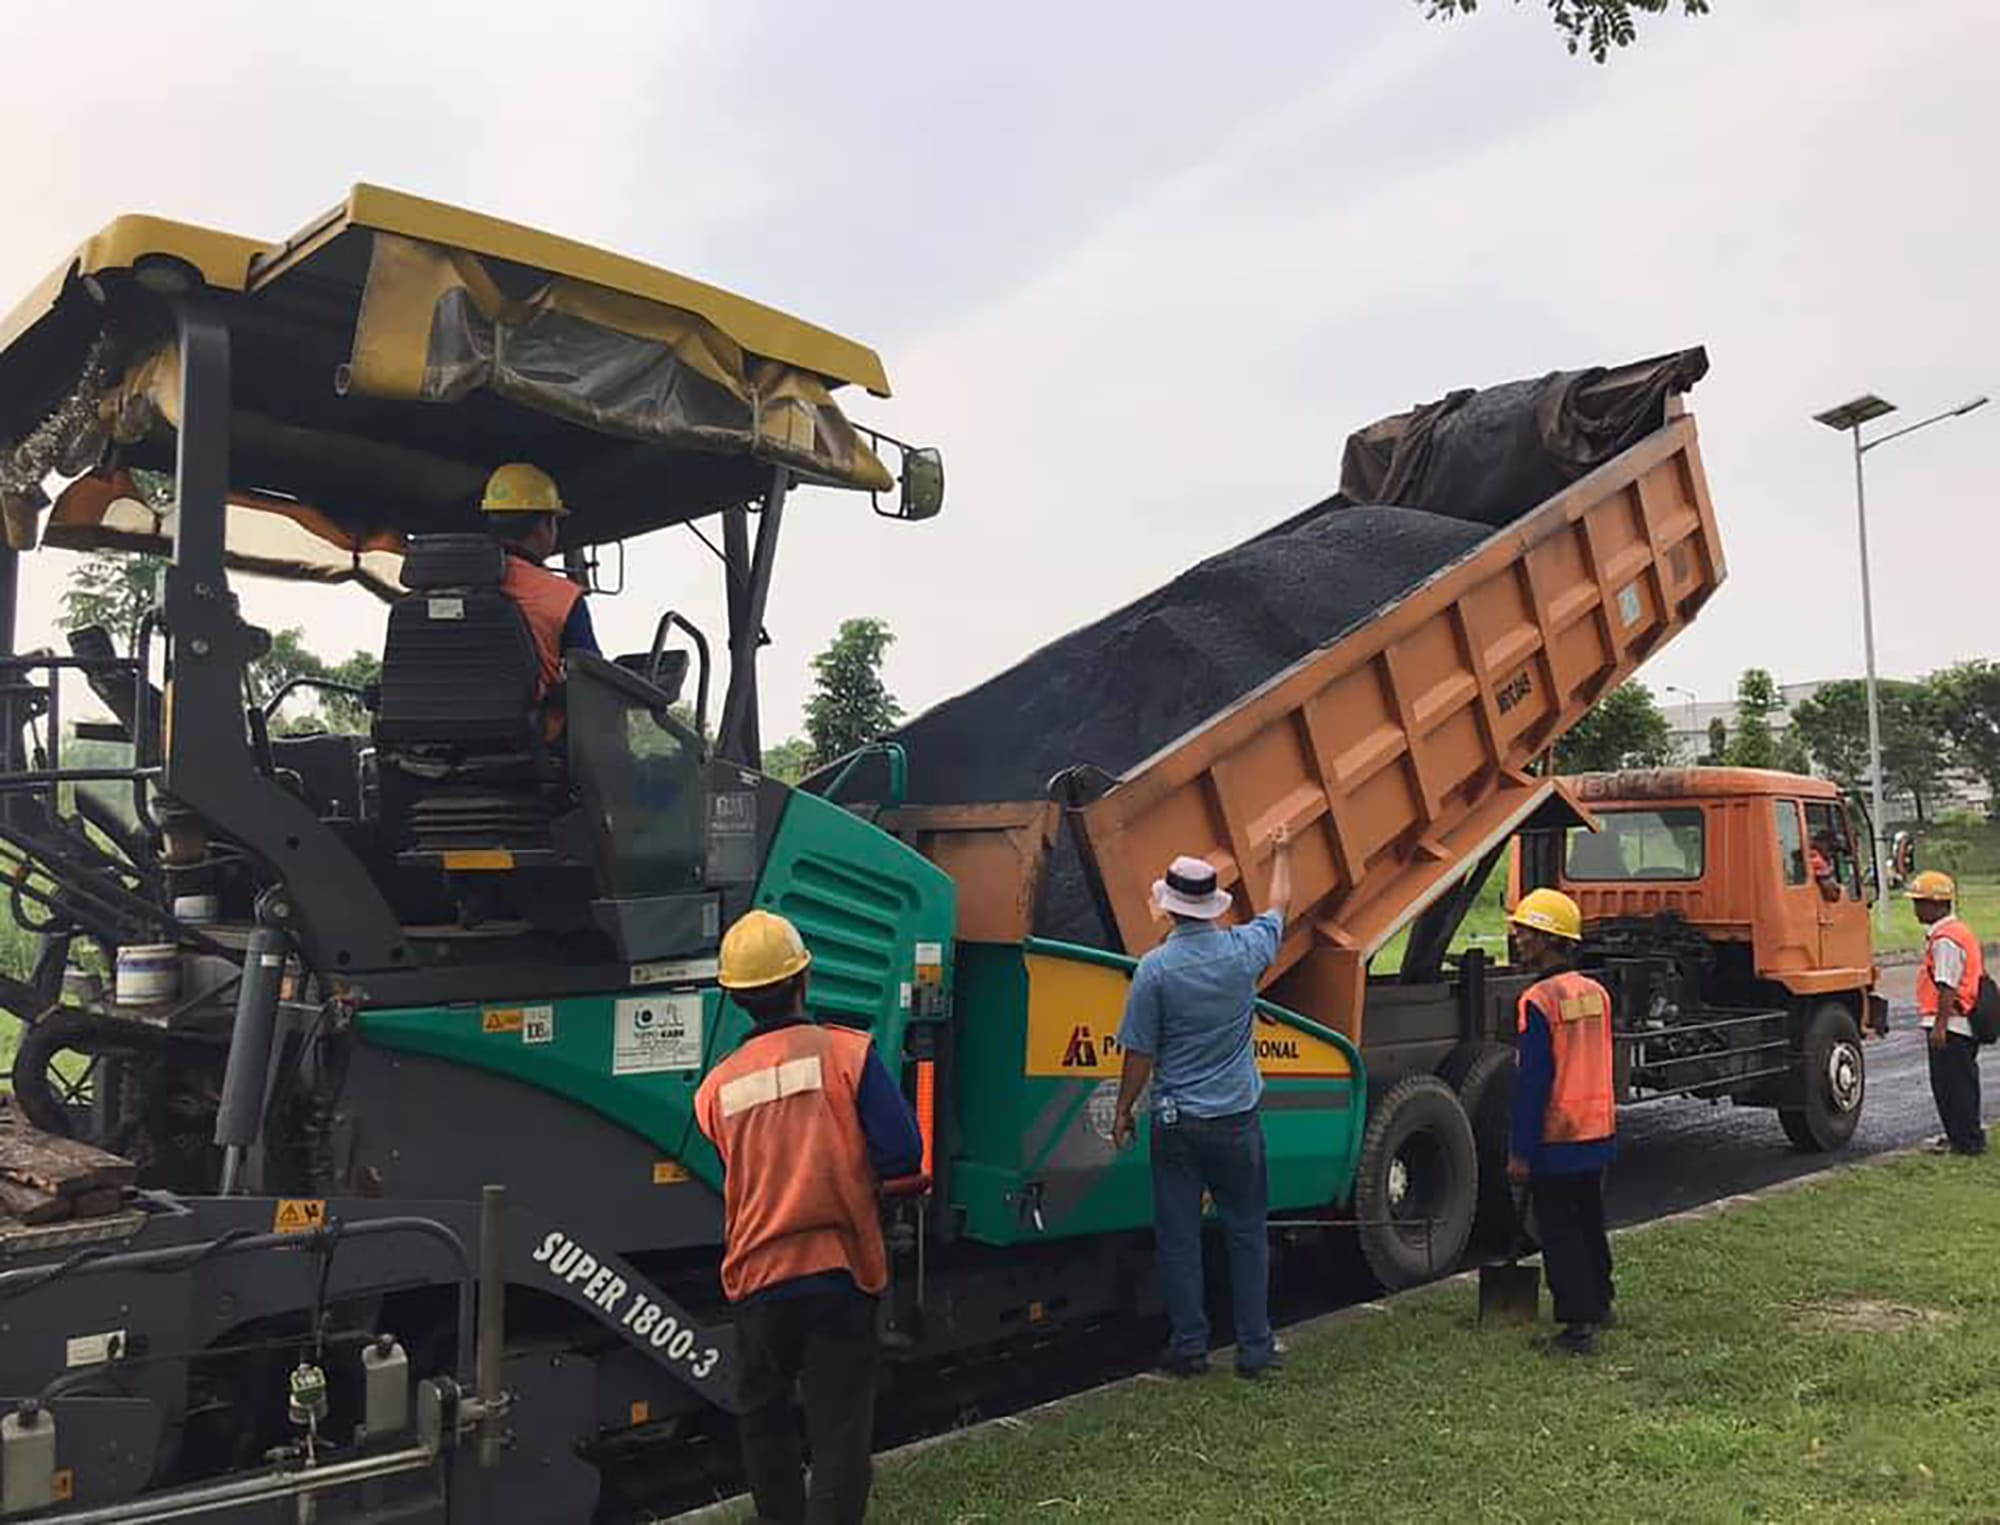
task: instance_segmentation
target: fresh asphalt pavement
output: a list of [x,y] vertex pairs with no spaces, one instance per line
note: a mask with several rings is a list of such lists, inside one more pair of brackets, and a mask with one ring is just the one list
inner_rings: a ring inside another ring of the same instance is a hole
[[[1831,1154],[1802,1154],[1791,1149],[1773,1112],[1691,1100],[1671,1100],[1621,1111],[1619,1156],[1607,1184],[1607,1207],[1616,1223],[1639,1222],[1862,1158],[1923,1142],[1941,1131],[1930,1092],[1924,1041],[1912,1002],[1913,971],[1906,969],[1884,970],[1882,991],[1891,1001],[1890,1034],[1866,1045],[1866,1089],[1861,1118],[1849,1146]],[[2000,1118],[2000,1064],[1983,1063],[1985,1116],[1991,1121]]]

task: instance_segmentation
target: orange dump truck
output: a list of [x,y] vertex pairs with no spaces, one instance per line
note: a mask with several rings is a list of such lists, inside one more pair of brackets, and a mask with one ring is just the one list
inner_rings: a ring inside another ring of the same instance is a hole
[[[1395,1286],[1434,1274],[1460,1257],[1482,1208],[1506,1210],[1503,1158],[1516,998],[1527,979],[1476,952],[1447,956],[1465,914],[1516,838],[1563,842],[1594,823],[1573,790],[1546,769],[1551,746],[1597,701],[1682,630],[1720,586],[1726,569],[1695,435],[1675,382],[1645,405],[1654,411],[1621,448],[1494,529],[1464,554],[1131,766],[1062,771],[1042,798],[904,801],[877,791],[883,822],[951,872],[959,887],[959,936],[967,942],[1018,943],[1043,935],[1047,900],[1079,876],[1099,917],[1093,943],[1132,955],[1154,946],[1168,929],[1149,892],[1163,865],[1180,852],[1206,857],[1246,918],[1266,903],[1273,829],[1293,833],[1295,891],[1284,943],[1265,995],[1354,1041],[1367,1066],[1369,1116],[1352,1203],[1364,1251],[1381,1280]],[[1846,999],[1869,979],[1864,949],[1846,949],[1832,985],[1798,967],[1796,980],[1735,990],[1754,1010],[1719,1014],[1684,980],[1679,1003],[1620,1004],[1619,1029],[1641,1061],[1624,1067],[1635,1087],[1738,1097],[1797,1111],[1824,1036],[1820,1002]],[[1393,459],[1366,484],[1396,486],[1404,454],[1443,449],[1427,432],[1452,408],[1449,400],[1357,434],[1348,449]],[[1690,954],[1670,936],[1646,976],[1621,916],[1620,978],[1633,994],[1670,986]],[[1687,1048],[1713,1055],[1707,1067],[1667,1062],[1660,1023],[1685,1027]],[[913,777],[940,728],[921,717],[902,735]],[[1792,1130],[1800,1142],[1823,1147],[1845,1135],[1823,1122]],[[1851,1045],[1854,1079],[1839,1090],[1859,1105],[1859,1044]],[[1375,956],[1408,930],[1396,968]],[[1762,878],[1737,887],[1750,902],[1772,887]],[[1618,797],[1596,790],[1591,801],[1609,813]]]

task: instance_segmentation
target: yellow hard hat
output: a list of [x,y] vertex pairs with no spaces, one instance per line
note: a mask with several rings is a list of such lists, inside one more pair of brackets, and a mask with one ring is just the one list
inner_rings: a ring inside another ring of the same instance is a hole
[[1914,875],[1909,882],[1906,893],[1909,899],[1921,901],[1954,902],[1956,897],[1956,883],[1949,875],[1937,870],[1924,870]]
[[1580,941],[1582,934],[1582,917],[1577,903],[1568,895],[1550,888],[1532,890],[1522,897],[1508,918],[1510,924],[1572,941]]
[[482,513],[534,513],[564,516],[568,513],[553,477],[532,464],[518,462],[503,465],[494,470],[488,478],[480,507]]
[[811,955],[795,925],[784,917],[759,909],[748,912],[728,929],[720,948],[719,985],[728,990],[747,990],[778,984],[804,971],[811,964]]

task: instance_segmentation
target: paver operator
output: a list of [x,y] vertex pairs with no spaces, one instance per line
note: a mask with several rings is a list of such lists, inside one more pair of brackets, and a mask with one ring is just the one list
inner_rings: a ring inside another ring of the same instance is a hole
[[1292,892],[1289,835],[1281,828],[1273,837],[1269,908],[1244,925],[1221,924],[1233,903],[1212,866],[1200,858],[1178,857],[1154,887],[1154,903],[1174,921],[1167,940],[1144,956],[1135,970],[1118,1039],[1124,1058],[1112,1139],[1122,1149],[1135,1138],[1134,1107],[1152,1083],[1150,1143],[1158,1273],[1172,1328],[1163,1370],[1190,1377],[1207,1371],[1208,1326],[1204,1306],[1201,1231],[1204,1189],[1222,1222],[1229,1268],[1239,1376],[1260,1378],[1282,1365],[1268,1315],[1268,1187],[1264,1136],[1257,1108],[1263,1087],[1252,1047],[1258,983],[1277,957]]
[[[748,1481],[761,1521],[859,1522],[864,1518],[872,1477],[872,1435],[879,1356],[877,1302],[889,1279],[876,1183],[916,1174],[924,1151],[915,1116],[865,1032],[815,1022],[806,1009],[808,949],[790,920],[755,909],[731,926],[721,945],[719,981],[756,1024],[747,1040],[704,1078],[694,1102],[697,1124],[715,1146],[725,1168],[723,1290],[737,1310],[743,1412],[739,1428]],[[800,1390],[813,1463],[808,1494],[792,1400],[794,1383]]]
[[568,649],[600,654],[583,589],[569,577],[547,569],[542,563],[557,550],[560,521],[569,514],[553,478],[527,462],[501,465],[489,476],[480,507],[487,531],[507,551],[501,591],[521,608],[534,646],[539,669],[535,700],[548,706],[551,739],[561,731],[562,654]]
[[1594,1354],[1599,1332],[1612,1321],[1612,1258],[1604,1221],[1603,1177],[1615,1154],[1615,1104],[1611,1000],[1603,986],[1572,967],[1583,929],[1580,910],[1572,898],[1552,889],[1537,889],[1523,896],[1509,917],[1513,962],[1540,976],[1520,997],[1517,1010],[1517,1066],[1507,1171],[1510,1182],[1526,1187],[1538,1229],[1559,1332],[1549,1344],[1552,1354]]
[[1945,1135],[1940,1148],[1961,1156],[1984,1153],[1988,1142],[1982,1118],[1977,1043],[1971,1021],[1983,972],[1983,951],[1976,935],[1954,912],[1956,886],[1950,875],[1927,869],[1912,876],[1908,892],[1916,916],[1926,929],[1926,941],[1917,981],[1917,1006],[1926,1036],[1931,1088]]

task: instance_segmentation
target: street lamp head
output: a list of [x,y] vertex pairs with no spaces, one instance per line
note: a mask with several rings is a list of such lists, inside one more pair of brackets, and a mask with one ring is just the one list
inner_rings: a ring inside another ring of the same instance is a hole
[[1815,421],[1835,430],[1847,431],[1897,410],[1895,405],[1873,394],[1864,394],[1838,406],[1814,415]]
[[1952,410],[1952,416],[1962,416],[1986,405],[1990,401],[1988,397],[1981,395],[1965,402]]

